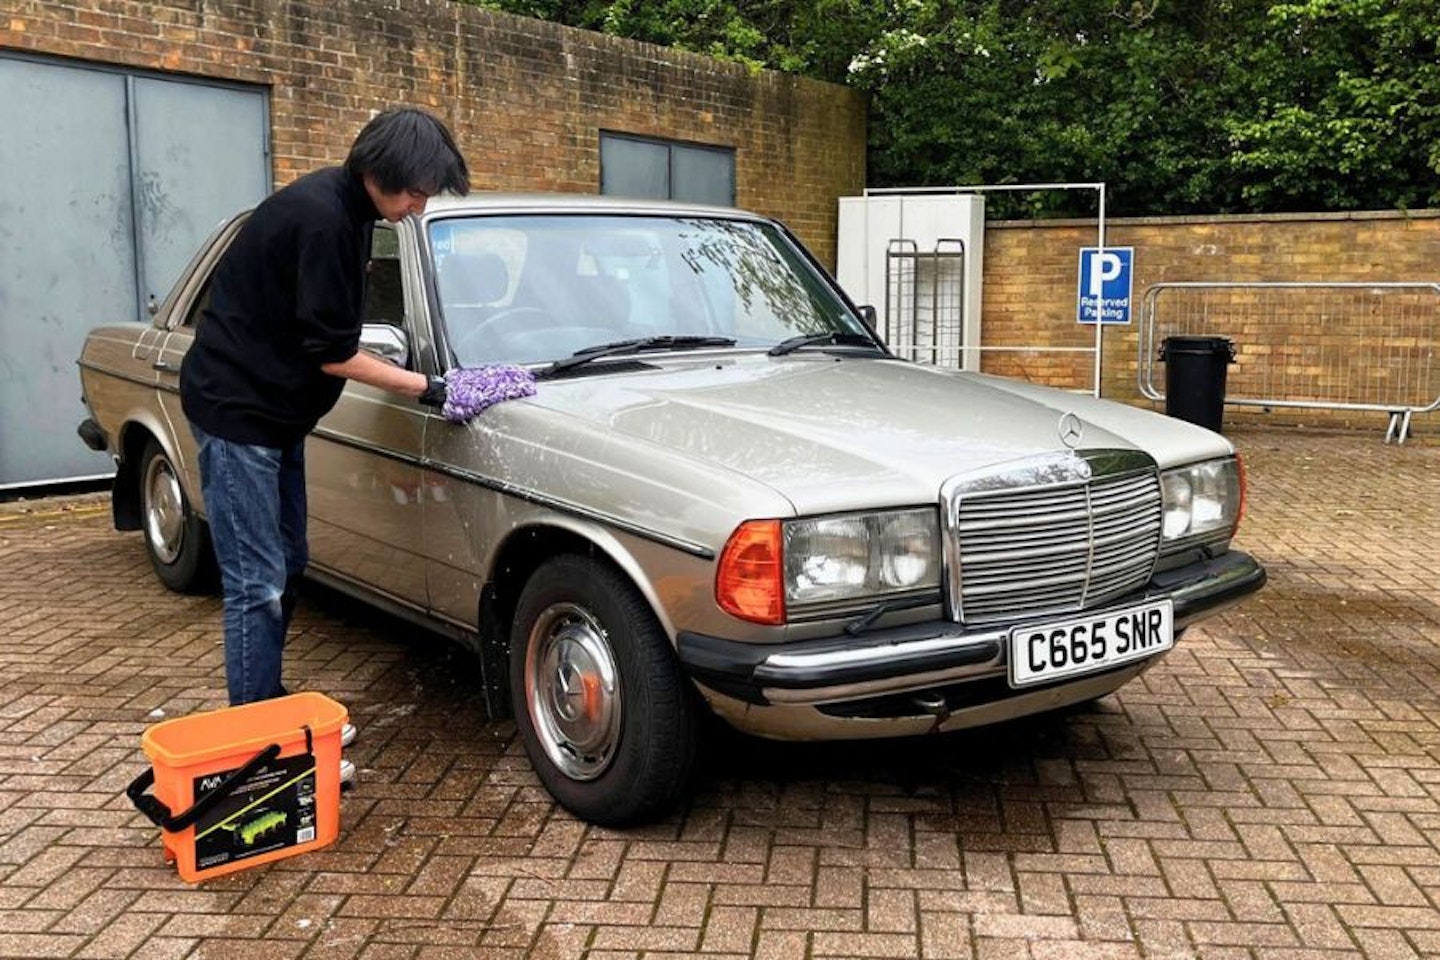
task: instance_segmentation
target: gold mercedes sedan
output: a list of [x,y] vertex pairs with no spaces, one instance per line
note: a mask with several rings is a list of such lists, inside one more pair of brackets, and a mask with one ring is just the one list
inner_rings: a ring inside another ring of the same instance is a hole
[[[513,715],[534,769],[559,802],[587,821],[617,826],[660,816],[686,792],[704,710],[753,735],[798,740],[911,736],[991,723],[1094,699],[1115,690],[1170,651],[1187,626],[1262,587],[1263,566],[1229,545],[1242,513],[1245,474],[1232,445],[1217,433],[1148,411],[1045,387],[902,361],[876,336],[869,309],[854,305],[782,224],[735,209],[563,195],[434,199],[423,217],[376,225],[362,345],[394,363],[430,374],[496,363],[524,365],[538,379],[536,395],[499,404],[461,425],[409,400],[353,382],[307,442],[312,577],[458,640],[475,651],[491,714]],[[112,513],[118,530],[139,530],[158,577],[175,591],[208,590],[215,579],[192,438],[179,404],[178,369],[205,307],[210,273],[245,214],[223,225],[198,253],[151,322],[107,324],[90,332],[78,362],[88,412],[80,436],[116,458]]]

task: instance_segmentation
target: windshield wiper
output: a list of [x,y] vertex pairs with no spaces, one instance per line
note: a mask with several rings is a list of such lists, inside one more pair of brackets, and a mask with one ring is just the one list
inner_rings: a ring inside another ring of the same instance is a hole
[[867,631],[884,615],[891,612],[913,609],[935,603],[937,598],[933,596],[923,596],[913,598],[889,600],[879,602],[867,612],[862,614],[845,625],[843,629],[847,635],[858,636]]
[[837,345],[866,347],[878,352],[884,352],[884,348],[868,335],[847,331],[827,331],[827,332],[799,335],[782,341],[766,351],[772,357],[785,355],[808,346],[823,345]]
[[650,351],[695,349],[709,347],[725,347],[734,346],[736,342],[733,338],[714,336],[684,335],[666,335],[623,340],[587,347],[577,351],[569,357],[555,361],[543,370],[538,376],[547,377],[583,365],[599,358]]

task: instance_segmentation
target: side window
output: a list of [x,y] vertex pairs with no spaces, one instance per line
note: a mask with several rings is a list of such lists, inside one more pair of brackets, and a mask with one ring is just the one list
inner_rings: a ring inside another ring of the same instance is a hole
[[[211,300],[214,264],[218,253],[228,248],[249,216],[249,211],[244,211],[221,225],[194,257],[182,276],[187,277],[202,269],[205,271],[202,284],[189,304],[185,307],[180,327],[184,329],[195,330]],[[200,267],[208,257],[212,261],[208,267]]]
[[[398,237],[393,228],[377,226],[374,233],[370,259],[367,267],[368,275],[363,321],[367,323],[384,323],[401,327],[404,317],[404,302],[399,253]],[[183,323],[188,329],[196,327],[210,299],[212,281],[208,278],[188,308]]]
[[374,232],[369,263],[365,305],[363,317],[365,323],[383,323],[401,327],[404,319],[404,301],[398,237],[394,229],[387,226],[377,225]]

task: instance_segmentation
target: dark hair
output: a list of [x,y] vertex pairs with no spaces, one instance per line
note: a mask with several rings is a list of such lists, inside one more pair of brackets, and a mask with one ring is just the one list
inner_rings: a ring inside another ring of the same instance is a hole
[[397,107],[383,111],[368,122],[355,139],[344,165],[357,179],[370,175],[382,191],[392,194],[408,190],[419,190],[431,196],[444,190],[463,195],[469,191],[468,170],[450,132],[442,121],[423,110],[412,107]]

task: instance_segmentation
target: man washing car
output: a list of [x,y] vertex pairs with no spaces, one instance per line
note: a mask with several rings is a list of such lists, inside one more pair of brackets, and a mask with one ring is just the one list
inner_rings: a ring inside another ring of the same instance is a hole
[[[469,172],[449,130],[439,119],[417,108],[399,107],[377,114],[358,134],[343,166],[316,170],[271,195],[255,209],[215,270],[211,298],[180,372],[182,406],[198,444],[203,497],[222,581],[226,679],[231,706],[284,695],[281,673],[282,651],[296,601],[298,581],[308,561],[304,450],[305,438],[337,401],[348,378],[440,407],[445,401],[444,381],[393,365],[359,349],[368,260],[375,219],[394,221],[423,212],[430,195],[468,192]],[[343,779],[354,775],[342,764]]]

